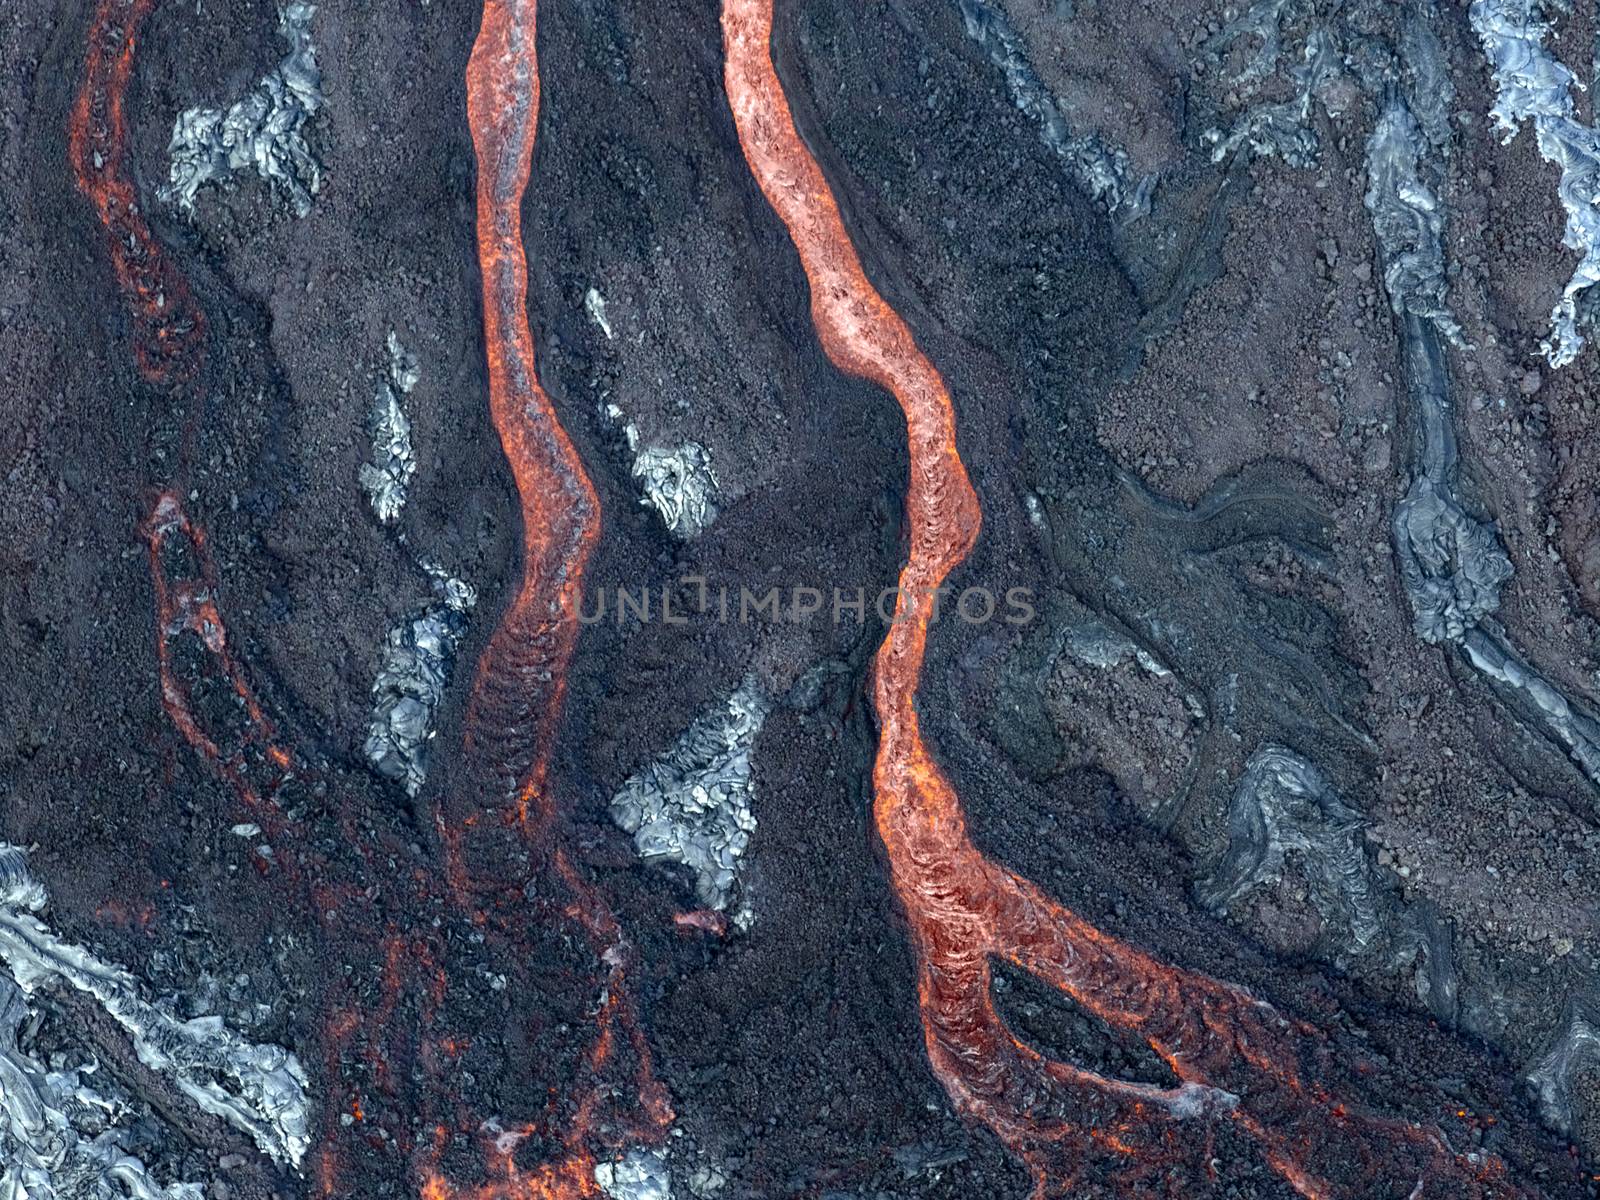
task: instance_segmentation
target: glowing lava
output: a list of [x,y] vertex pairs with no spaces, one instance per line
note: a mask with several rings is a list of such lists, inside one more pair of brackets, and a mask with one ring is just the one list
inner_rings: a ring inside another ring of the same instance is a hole
[[[1260,1146],[1264,1160],[1305,1197],[1370,1197],[1377,1182],[1418,1196],[1523,1197],[1494,1157],[1455,1154],[1435,1130],[1358,1112],[1317,1081],[1332,1060],[1326,1039],[1234,987],[1165,964],[1095,929],[972,846],[958,799],[919,732],[915,698],[929,627],[927,600],[972,549],[982,523],[977,499],[957,452],[953,401],[903,322],[868,283],[822,173],[798,136],[770,57],[771,0],[725,0],[726,90],[753,175],[795,240],[811,287],[813,317],[824,349],[839,367],[890,389],[905,412],[913,466],[906,506],[911,535],[897,621],[875,660],[874,701],[882,731],[874,774],[876,820],[915,942],[925,1039],[933,1068],[959,1108],[986,1123],[1032,1167],[1040,1197],[1063,1192],[1096,1160],[1132,1186],[1187,1153],[1207,1161],[1211,1123],[1228,1122]],[[629,995],[630,952],[613,914],[561,845],[564,816],[547,790],[547,765],[578,629],[576,602],[601,519],[595,492],[535,373],[519,212],[531,171],[539,100],[534,0],[488,0],[467,73],[469,119],[478,161],[478,225],[491,408],[522,504],[524,561],[521,581],[479,664],[467,715],[468,749],[489,789],[490,811],[464,789],[438,815],[456,898],[476,901],[471,917],[518,962],[521,891],[495,872],[514,862],[502,832],[533,850],[570,897],[565,910],[606,970],[594,1037],[582,1061],[577,1103],[541,1124],[556,1160],[530,1168],[517,1165],[517,1143],[536,1129],[485,1137],[489,1182],[457,1186],[434,1168],[451,1134],[441,1123],[420,1187],[425,1200],[571,1200],[596,1196],[594,1145],[657,1138],[672,1117]],[[183,736],[261,818],[273,818],[272,792],[293,767],[226,639],[204,536],[167,490],[144,526],[156,592],[162,704]],[[88,64],[68,133],[72,170],[107,232],[117,279],[133,310],[139,368],[153,382],[182,382],[199,368],[203,323],[183,280],[171,269],[141,215],[126,163],[125,99],[138,29],[155,0],[100,0],[91,22]],[[1171,1089],[1107,1077],[1041,1056],[1006,1029],[989,994],[994,959],[1032,973],[1126,1036],[1149,1045],[1180,1080]],[[401,995],[420,989],[420,1024],[431,1026],[448,986],[442,934],[418,936],[366,913],[384,956],[384,996],[367,1024],[378,1089],[394,1088],[391,1025]],[[430,1083],[465,1041],[452,1033],[422,1036],[416,1055]],[[343,1010],[329,1024],[330,1077],[363,1020]],[[603,1083],[624,1062],[632,1064],[628,1118],[611,1111],[621,1090]],[[208,693],[180,682],[179,653],[200,658],[181,674],[213,684]],[[352,904],[361,891],[321,884],[329,900]],[[332,1157],[324,1160],[326,1192],[341,1187]],[[403,899],[411,910],[429,893],[422,880]],[[359,1095],[348,1106],[356,1122],[370,1119]],[[453,1130],[487,1130],[489,1123],[451,1122]],[[366,845],[341,815],[349,840]]]
[[[450,983],[450,943],[437,922],[417,933],[411,926],[439,899],[427,871],[395,873],[405,849],[357,819],[357,809],[336,799],[325,805],[360,864],[331,862],[319,832],[287,819],[275,797],[296,767],[229,642],[218,602],[218,580],[204,531],[185,514],[177,485],[161,491],[143,527],[156,595],[158,672],[163,708],[188,745],[226,780],[278,850],[273,859],[348,958],[378,969],[377,1003],[361,1003],[354,975],[340,988],[326,1027],[329,1133],[317,1167],[321,1195],[351,1195],[356,1168],[335,1147],[342,1113],[353,1121],[351,1133],[379,1152],[414,1153],[404,1087],[420,1082],[419,1106],[453,1108],[422,1152],[420,1191],[427,1196],[561,1200],[598,1195],[591,1142],[648,1141],[672,1118],[629,995],[630,951],[608,907],[556,844],[541,845],[542,859],[570,897],[564,909],[605,967],[594,1039],[579,1067],[587,1076],[570,1111],[552,1101],[547,1118],[517,1134],[483,1138],[489,1183],[457,1188],[433,1169],[448,1146],[493,1125],[472,1116],[468,1099],[438,1086],[471,1043],[459,1030],[438,1025]],[[489,4],[468,71],[469,113],[480,164],[479,221],[492,410],[523,501],[525,574],[480,664],[468,714],[469,745],[500,810],[483,813],[475,802],[439,815],[454,898],[474,897],[479,905],[466,914],[508,961],[515,986],[523,985],[527,958],[521,883],[470,872],[467,859],[501,869],[519,860],[505,841],[551,843],[559,815],[544,793],[545,764],[576,634],[575,600],[599,527],[598,499],[534,374],[519,209],[528,178],[538,110],[533,4]],[[112,266],[133,315],[135,356],[145,378],[187,393],[202,363],[203,317],[143,218],[127,162],[125,104],[140,27],[156,0],[100,0],[91,22],[85,77],[69,125],[70,162],[107,235]],[[523,1170],[514,1159],[517,1141],[536,1132],[562,1147],[556,1163]],[[341,1082],[346,1067],[367,1065],[367,1093]],[[613,1111],[612,1096],[628,1089],[635,1097],[626,1120]],[[624,1065],[635,1072],[626,1089],[605,1086]],[[270,860],[259,853],[250,859],[265,875]],[[354,865],[342,884],[329,876]]]
[[[249,811],[275,831],[279,826],[280,811],[265,800],[292,770],[291,754],[278,741],[274,725],[259,703],[229,645],[217,601],[217,576],[203,530],[190,521],[174,491],[161,492],[142,530],[148,549],[157,607],[157,657],[163,708],[190,746],[224,776]],[[179,680],[173,656],[185,635],[192,636],[224,689],[232,693],[241,719],[229,745],[223,745],[215,722],[201,719],[189,687]],[[265,773],[268,782],[256,782]]]
[[[539,113],[533,0],[489,1],[468,70],[469,116],[479,163],[478,219],[491,408],[522,502],[524,563],[521,582],[479,664],[467,715],[467,749],[481,790],[458,788],[438,814],[454,921],[473,930],[457,940],[440,920],[415,928],[443,900],[427,870],[395,871],[407,850],[364,823],[357,808],[333,798],[324,807],[359,862],[335,863],[322,851],[329,839],[283,814],[275,795],[297,766],[251,686],[225,631],[206,533],[185,514],[177,485],[162,491],[143,527],[156,595],[159,683],[164,710],[192,749],[225,779],[271,837],[281,869],[350,960],[370,969],[336,987],[327,1025],[328,1135],[317,1167],[320,1195],[352,1195],[359,1168],[334,1146],[345,1116],[352,1136],[376,1152],[412,1155],[421,1194],[431,1200],[566,1200],[597,1196],[594,1147],[655,1141],[672,1115],[630,996],[631,951],[603,897],[587,883],[559,840],[563,818],[545,788],[546,766],[577,632],[576,606],[585,567],[600,530],[597,495],[536,376],[526,311],[527,274],[519,224]],[[453,946],[482,942],[501,958],[513,996],[528,994],[528,909],[523,889],[532,856],[566,896],[561,910],[603,965],[593,1039],[582,1058],[571,1104],[553,1095],[541,1120],[512,1133],[471,1113],[471,1093],[441,1085],[471,1048],[472,1038],[441,1022],[447,989],[483,974],[478,963],[460,972]],[[86,72],[68,130],[72,171],[108,236],[112,266],[133,314],[135,355],[145,378],[187,393],[202,362],[202,316],[142,216],[127,162],[125,104],[140,26],[156,0],[100,0],[91,23]],[[445,1178],[440,1165],[453,1144],[480,1141],[487,1183],[459,1185]],[[518,1145],[536,1134],[554,1160],[532,1168],[518,1164]],[[412,1144],[412,1117],[437,1111],[426,1146]],[[376,983],[377,999],[363,1002],[361,983]]]
[[141,372],[152,382],[180,382],[195,374],[205,327],[183,278],[169,264],[143,218],[127,164],[127,132],[124,103],[131,74],[139,27],[154,6],[155,0],[100,0],[91,22],[85,76],[69,123],[69,157],[78,189],[90,200],[105,231],[114,270],[134,318],[134,350]]
[[551,814],[544,802],[544,770],[577,634],[576,606],[587,561],[600,532],[600,508],[594,489],[536,374],[533,343],[526,315],[527,271],[521,231],[521,204],[529,179],[539,111],[535,0],[488,0],[467,69],[468,117],[478,164],[477,221],[491,412],[521,500],[524,560],[521,582],[479,664],[468,715],[469,745],[517,798],[519,817],[546,821]]
[[[607,971],[595,1035],[581,1067],[584,1078],[575,1111],[559,1134],[560,1158],[531,1170],[518,1169],[513,1157],[516,1139],[488,1139],[493,1179],[479,1187],[453,1185],[429,1168],[423,1186],[424,1198],[561,1200],[597,1196],[591,1140],[649,1140],[661,1134],[672,1115],[631,1000],[627,977],[632,954],[607,903],[577,870],[560,841],[562,815],[547,787],[548,761],[579,626],[577,609],[585,568],[600,531],[600,508],[594,488],[537,377],[532,336],[527,319],[527,268],[521,228],[521,207],[529,180],[539,112],[535,0],[487,0],[467,71],[468,118],[477,159],[477,226],[491,413],[520,497],[523,534],[522,579],[479,662],[466,717],[466,744],[475,779],[493,789],[487,814],[474,794],[470,806],[441,809],[438,819],[455,892],[484,906],[477,918],[515,943],[516,914],[503,904],[508,881],[496,877],[511,857],[495,833],[513,826],[571,896],[565,915],[579,925]],[[624,1122],[610,1118],[600,1080],[616,1064],[620,1041],[632,1052],[638,1117]],[[495,811],[492,795],[504,796],[510,805]]]
[[[1228,1121],[1259,1145],[1267,1163],[1307,1198],[1371,1197],[1375,1183],[1414,1197],[1511,1197],[1529,1194],[1507,1181],[1503,1164],[1488,1155],[1455,1154],[1436,1131],[1353,1111],[1308,1076],[1329,1051],[1322,1036],[1235,987],[1167,965],[1095,929],[1030,883],[984,857],[971,842],[959,799],[920,734],[915,699],[928,634],[930,598],[973,547],[982,523],[978,501],[957,451],[954,406],[942,379],[901,319],[868,282],[824,175],[798,134],[771,57],[773,0],[724,0],[725,80],[738,135],[754,178],[792,236],[810,285],[812,314],[821,345],[838,368],[874,381],[893,393],[905,414],[912,466],[906,507],[911,539],[895,621],[875,660],[872,696],[882,732],[874,770],[876,822],[914,941],[926,1046],[934,1071],[960,1110],[984,1122],[1031,1167],[1037,1198],[1063,1194],[1077,1182],[1113,1176],[1130,1188],[1152,1180],[1186,1152],[1209,1170],[1209,1122]],[[1155,1050],[1181,1082],[1170,1088],[1109,1078],[1041,1055],[1014,1037],[995,1009],[990,990],[993,960],[1003,960],[1060,990],[1108,1025]]]

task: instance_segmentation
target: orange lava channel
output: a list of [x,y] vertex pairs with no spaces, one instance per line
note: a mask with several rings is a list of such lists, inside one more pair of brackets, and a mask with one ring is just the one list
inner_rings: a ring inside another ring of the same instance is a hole
[[[1184,1156],[1210,1171],[1209,1131],[1216,1122],[1231,1122],[1294,1189],[1305,1197],[1510,1197],[1528,1195],[1506,1179],[1504,1165],[1488,1155],[1455,1153],[1436,1130],[1354,1111],[1307,1076],[1330,1049],[1316,1029],[1285,1018],[1241,989],[1164,963],[1096,929],[1024,879],[982,855],[970,839],[960,801],[920,732],[915,700],[929,628],[929,599],[972,549],[982,524],[979,503],[957,451],[954,405],[944,382],[903,321],[869,283],[822,172],[797,131],[771,55],[773,0],[724,0],[725,84],[738,135],[754,178],[794,241],[810,286],[812,315],[821,345],[836,366],[892,391],[904,413],[912,463],[906,509],[911,539],[895,622],[876,657],[872,687],[881,733],[874,771],[876,825],[887,853],[892,883],[913,935],[926,1046],[934,1071],[959,1110],[989,1126],[1033,1171],[1036,1198],[1065,1195],[1075,1185],[1111,1178],[1130,1188],[1164,1179],[1184,1196],[1196,1193],[1171,1175]],[[1065,994],[1120,1033],[1153,1049],[1180,1081],[1173,1088],[1120,1080],[1046,1058],[1011,1034],[990,997],[992,962],[1004,960]]]
[[559,842],[561,817],[546,784],[548,761],[579,627],[577,608],[587,563],[600,532],[600,507],[595,490],[536,373],[533,341],[526,314],[528,277],[520,213],[531,172],[540,101],[535,0],[486,0],[479,34],[467,66],[468,119],[477,159],[477,225],[491,412],[521,500],[523,567],[519,585],[480,659],[466,714],[467,746],[477,782],[486,783],[511,803],[485,821],[478,805],[441,810],[438,819],[456,894],[493,893],[498,883],[480,878],[469,860],[475,845],[493,849],[492,829],[513,826],[538,850],[572,898],[566,910],[608,969],[595,1031],[581,1069],[586,1076],[574,1116],[560,1135],[561,1155],[555,1162],[521,1170],[513,1158],[518,1137],[499,1137],[488,1148],[492,1179],[476,1186],[454,1184],[429,1168],[422,1185],[423,1200],[570,1200],[598,1196],[591,1140],[600,1136],[604,1103],[596,1080],[615,1060],[620,1039],[633,1051],[640,1118],[629,1134],[644,1141],[660,1134],[672,1117],[665,1090],[653,1076],[650,1053],[631,1001],[627,973],[632,959],[616,920],[599,892],[585,881]]
[[521,231],[521,205],[529,180],[539,112],[535,0],[486,0],[479,34],[467,65],[468,117],[477,159],[477,223],[491,414],[512,472],[521,503],[524,560],[521,583],[480,662],[467,720],[472,746],[517,799],[519,815],[529,820],[548,819],[542,804],[546,762],[578,629],[577,606],[586,565],[600,532],[600,506],[592,484],[536,373],[533,342],[527,319],[527,269]]

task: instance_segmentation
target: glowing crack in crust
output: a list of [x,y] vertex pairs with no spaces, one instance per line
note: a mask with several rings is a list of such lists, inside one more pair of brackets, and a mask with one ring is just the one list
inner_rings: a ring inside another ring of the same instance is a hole
[[294,1056],[277,1046],[247,1043],[214,1016],[181,1020],[141,998],[136,980],[123,968],[103,962],[84,948],[59,939],[34,913],[46,903],[44,891],[28,870],[22,850],[0,842],[0,956],[24,994],[55,983],[92,997],[130,1036],[140,1061],[167,1077],[202,1110],[222,1118],[251,1137],[262,1151],[281,1163],[298,1166],[310,1144],[306,1075]]
[[[1098,931],[1028,882],[981,855],[968,834],[960,801],[920,733],[915,697],[929,628],[929,598],[972,548],[981,526],[978,500],[957,452],[952,397],[904,322],[869,284],[822,171],[799,136],[771,58],[772,0],[724,0],[725,81],[738,136],[755,179],[794,241],[810,286],[812,316],[822,347],[839,369],[877,382],[894,394],[906,417],[911,467],[906,513],[910,540],[895,621],[875,661],[872,689],[881,732],[874,772],[876,823],[914,942],[925,1043],[934,1071],[960,1110],[982,1121],[1030,1165],[1040,1199],[1069,1189],[1095,1157],[1127,1183],[1158,1172],[1177,1154],[1202,1152],[1207,1139],[1173,1134],[1173,1123],[1200,1118],[1230,1123],[1259,1146],[1266,1162],[1303,1196],[1368,1197],[1375,1178],[1466,1198],[1524,1196],[1490,1155],[1454,1152],[1436,1130],[1358,1112],[1306,1076],[1329,1049],[1317,1029],[1282,1016],[1241,989],[1173,967]],[[1154,1049],[1180,1081],[1173,1088],[1121,1080],[1046,1058],[1016,1038],[1000,1018],[990,993],[992,961],[998,957],[1062,991],[1113,1029]]]
[[[249,811],[275,832],[282,824],[281,812],[269,802],[277,788],[293,774],[293,762],[233,653],[218,604],[218,578],[205,531],[190,520],[175,492],[161,492],[141,530],[147,545],[156,598],[157,654],[162,703],[171,721],[196,753],[216,768]],[[243,718],[225,742],[220,731],[201,722],[190,690],[175,668],[175,653],[191,638],[203,651],[206,664],[234,694]]]

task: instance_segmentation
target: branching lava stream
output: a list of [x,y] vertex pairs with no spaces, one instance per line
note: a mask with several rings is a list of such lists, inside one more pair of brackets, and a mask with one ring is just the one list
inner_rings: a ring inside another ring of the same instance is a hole
[[[1209,1171],[1211,1122],[1230,1121],[1296,1191],[1311,1198],[1526,1196],[1492,1156],[1454,1153],[1436,1130],[1355,1111],[1316,1081],[1317,1067],[1331,1052],[1318,1030],[1282,1016],[1241,989],[1172,966],[1100,932],[1020,877],[982,855],[969,837],[960,801],[920,732],[915,697],[928,636],[930,597],[975,545],[981,522],[978,500],[957,451],[954,406],[940,374],[917,346],[907,325],[868,282],[826,180],[797,130],[771,56],[773,0],[724,0],[725,79],[737,132],[753,176],[795,242],[810,286],[812,316],[823,349],[840,369],[878,383],[894,394],[904,413],[911,452],[906,510],[911,540],[894,625],[875,659],[872,687],[881,734],[874,770],[876,823],[914,941],[925,1043],[935,1073],[961,1111],[984,1122],[1030,1166],[1041,1199],[1112,1173],[1126,1187],[1155,1183],[1186,1152]],[[1169,1088],[1111,1078],[1046,1058],[1014,1037],[998,1013],[990,993],[992,960],[1004,960],[1058,989],[1113,1029],[1154,1049],[1180,1081]],[[1189,1196],[1193,1188],[1170,1176],[1167,1182]],[[1106,1165],[1101,1173],[1084,1170],[1092,1158]]]

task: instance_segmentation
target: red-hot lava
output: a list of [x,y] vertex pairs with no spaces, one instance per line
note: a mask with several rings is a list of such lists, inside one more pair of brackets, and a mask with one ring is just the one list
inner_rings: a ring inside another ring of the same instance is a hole
[[[575,866],[561,840],[565,817],[547,785],[548,761],[579,627],[577,609],[587,562],[601,530],[598,496],[537,375],[527,314],[527,271],[520,212],[528,184],[540,108],[535,0],[487,0],[466,75],[469,123],[477,160],[477,225],[491,412],[521,501],[523,536],[522,578],[478,664],[466,718],[466,743],[473,781],[490,787],[488,798],[476,792],[442,807],[437,817],[457,899],[471,900],[477,922],[515,947],[523,907],[518,880],[503,878],[506,864],[517,861],[498,834],[511,829],[571,897],[564,913],[580,927],[606,971],[596,1031],[581,1068],[574,1110],[538,1130],[561,1147],[555,1160],[526,1170],[514,1161],[519,1135],[501,1131],[488,1142],[494,1177],[483,1185],[459,1185],[430,1168],[423,1186],[424,1198],[561,1200],[598,1195],[592,1141],[654,1140],[672,1116],[632,1003],[628,974],[632,954],[607,903]],[[631,1056],[636,1111],[623,1118],[609,1111],[603,1079],[617,1070],[622,1048]]]
[[90,27],[85,75],[69,124],[69,158],[78,188],[91,202],[104,229],[118,282],[133,313],[135,355],[142,373],[153,382],[180,382],[192,376],[197,368],[205,324],[183,278],[170,265],[142,215],[127,163],[127,131],[124,105],[140,26],[154,6],[156,0],[99,0]]
[[[327,1026],[328,1132],[317,1169],[320,1194],[340,1197],[359,1190],[358,1170],[340,1147],[352,1138],[382,1153],[417,1155],[420,1193],[429,1198],[556,1200],[597,1196],[594,1146],[653,1141],[672,1118],[630,997],[631,952],[612,913],[560,844],[563,819],[546,788],[546,766],[577,631],[576,606],[586,563],[600,530],[598,498],[535,375],[519,221],[537,125],[538,89],[533,0],[489,1],[468,70],[469,117],[479,162],[478,218],[492,412],[523,503],[524,558],[522,582],[479,663],[467,717],[467,748],[481,791],[461,790],[437,813],[455,922],[469,924],[508,968],[513,992],[526,992],[528,911],[521,864],[537,861],[568,897],[561,908],[603,966],[595,1033],[580,1063],[576,1094],[567,1102],[553,1095],[541,1120],[511,1130],[477,1113],[450,1075],[473,1049],[472,1038],[445,1020],[445,999],[458,978],[446,926],[425,919],[445,899],[422,869],[395,873],[405,849],[359,824],[349,804],[326,805],[354,859],[331,861],[312,825],[287,819],[276,793],[298,770],[230,645],[219,607],[217,574],[202,529],[187,516],[173,486],[161,492],[143,528],[156,592],[158,668],[163,707],[188,744],[231,785],[244,808],[267,830],[283,872],[342,948],[371,968],[335,989]],[[125,104],[139,26],[156,0],[101,0],[92,20],[85,77],[68,129],[72,169],[107,233],[113,268],[134,315],[134,353],[146,379],[183,388],[201,364],[203,320],[183,279],[169,264],[143,217],[127,165]],[[447,1179],[441,1164],[452,1144],[481,1140],[489,1182],[466,1184]],[[518,1148],[533,1138],[557,1151],[543,1166],[522,1167]],[[417,1111],[436,1112],[427,1146],[413,1146],[410,1120]],[[377,999],[363,1001],[357,979],[376,983]],[[352,1068],[365,1075],[365,1085],[341,1082]]]
[[535,40],[536,0],[488,0],[467,69],[468,118],[478,162],[477,225],[491,413],[522,501],[523,563],[521,582],[480,662],[467,716],[469,751],[499,777],[495,781],[516,798],[519,819],[541,823],[551,816],[544,789],[546,763],[577,633],[576,607],[587,562],[601,530],[598,498],[579,457],[538,380],[526,311],[527,269],[521,231],[521,206],[530,176],[540,97]]
[[[1022,879],[983,857],[968,839],[960,803],[920,734],[914,702],[930,622],[922,604],[971,550],[981,524],[978,503],[956,450],[953,406],[943,382],[904,324],[867,282],[823,175],[799,138],[770,59],[771,0],[726,0],[727,93],[752,172],[795,240],[812,287],[813,316],[824,348],[839,366],[888,388],[904,408],[911,448],[910,553],[901,576],[901,612],[876,660],[873,697],[883,731],[875,771],[877,823],[916,944],[926,1044],[934,1069],[959,1106],[991,1127],[1033,1167],[1039,1196],[1062,1192],[1097,1157],[1129,1182],[1161,1171],[1182,1153],[1181,1121],[1231,1121],[1298,1192],[1309,1197],[1365,1197],[1378,1182],[1426,1195],[1519,1197],[1495,1158],[1454,1154],[1436,1131],[1357,1112],[1316,1081],[1330,1049],[1315,1028],[1285,1019],[1241,990],[1165,964],[1096,930]],[[571,897],[566,909],[607,969],[595,1036],[584,1059],[582,1092],[552,1139],[555,1120],[487,1137],[492,1179],[456,1185],[430,1166],[465,1119],[438,1125],[420,1189],[427,1200],[569,1200],[596,1195],[593,1142],[651,1138],[671,1117],[629,998],[627,946],[611,912],[559,843],[563,816],[547,791],[546,765],[577,630],[574,606],[600,523],[596,494],[535,375],[520,224],[539,110],[533,0],[489,0],[468,70],[469,117],[479,162],[478,223],[492,410],[523,503],[524,578],[479,665],[468,716],[469,750],[503,804],[457,803],[439,815],[456,898],[474,900],[473,921],[515,948],[519,914],[502,881],[473,873],[472,863],[508,861],[489,831],[511,831],[536,853]],[[162,493],[144,529],[156,587],[162,704],[189,744],[230,782],[252,813],[274,819],[273,792],[293,766],[227,642],[205,539],[171,491]],[[182,382],[199,366],[202,318],[143,221],[127,171],[123,107],[138,26],[155,0],[101,0],[93,19],[86,76],[69,129],[73,169],[109,235],[114,268],[135,314],[137,360],[150,380]],[[1163,1058],[1180,1082],[1173,1088],[1116,1080],[1043,1057],[1008,1031],[990,999],[991,963],[998,958],[1029,972]],[[394,1088],[391,1025],[401,995],[420,994],[420,1023],[430,1027],[450,984],[433,940],[375,918],[369,935],[383,963],[382,999],[374,1012],[337,1011],[329,1025],[330,1076],[361,1029],[379,1091]],[[450,1032],[423,1035],[412,1056],[431,1082],[468,1043]],[[600,1081],[631,1054],[632,1118],[616,1117]],[[517,1143],[536,1131],[562,1147],[554,1162],[519,1168]],[[200,654],[187,672],[215,684],[208,698],[181,682],[174,659],[180,647]],[[318,883],[319,912],[362,895],[353,886]],[[325,1193],[345,1191],[335,1157],[324,1158]],[[429,893],[419,880],[404,907],[413,912]],[[359,1094],[348,1105],[356,1123],[369,1119]]]
[[[269,801],[272,791],[291,772],[292,760],[255,695],[232,651],[217,603],[217,576],[204,531],[190,521],[174,491],[161,492],[142,530],[148,549],[157,607],[157,661],[163,708],[190,746],[222,774],[252,815],[276,828],[281,814]],[[215,716],[201,717],[191,688],[180,680],[173,655],[185,645],[185,634],[202,656],[201,670],[209,668],[210,682],[221,688],[238,719],[225,744]]]
[[279,875],[293,886],[297,903],[317,915],[330,939],[344,939],[346,958],[359,960],[362,939],[368,956],[382,955],[381,1000],[363,1011],[342,994],[327,1024],[329,1108],[319,1170],[323,1196],[346,1195],[336,1143],[341,1109],[363,1113],[360,1091],[345,1093],[340,1069],[358,1032],[373,1088],[389,1097],[395,1093],[393,1071],[408,1059],[407,1048],[396,1027],[396,1005],[401,994],[411,993],[425,1022],[438,1010],[444,984],[430,936],[403,937],[376,907],[370,880],[384,878],[383,899],[411,915],[430,899],[430,878],[421,871],[409,876],[380,865],[403,860],[396,841],[359,826],[342,804],[333,807],[343,846],[355,854],[346,861],[329,860],[315,831],[288,817],[279,803],[279,790],[292,779],[307,774],[281,739],[230,644],[218,600],[218,577],[204,530],[190,520],[174,491],[161,492],[142,530],[148,546],[157,610],[157,661],[163,708],[191,748],[231,786],[244,809],[264,828],[275,853],[271,860],[254,851],[250,859],[262,875]]
[[[1036,1197],[1063,1195],[1077,1183],[1111,1175],[1128,1188],[1160,1179],[1185,1152],[1209,1170],[1205,1131],[1213,1121],[1228,1121],[1258,1144],[1265,1160],[1300,1194],[1312,1198],[1525,1196],[1490,1155],[1454,1153],[1435,1130],[1358,1112],[1319,1084],[1312,1072],[1330,1053],[1316,1029],[1285,1018],[1241,989],[1161,962],[1097,930],[1030,883],[983,856],[971,841],[959,799],[920,732],[915,699],[928,634],[930,598],[972,549],[981,525],[979,502],[958,454],[954,408],[945,384],[902,320],[868,282],[826,180],[797,131],[771,57],[773,0],[724,0],[725,79],[738,136],[755,179],[792,236],[810,285],[813,320],[825,352],[840,369],[873,380],[894,394],[906,417],[912,467],[906,505],[910,542],[895,622],[875,661],[872,696],[882,732],[874,772],[876,822],[915,944],[926,1047],[936,1074],[960,1109],[988,1125],[1033,1170]],[[998,958],[1056,988],[1115,1030],[1152,1048],[1180,1081],[1173,1088],[1118,1080],[1046,1058],[1013,1035],[990,996],[992,963]],[[1172,1194],[1193,1195],[1193,1186],[1168,1173]]]

